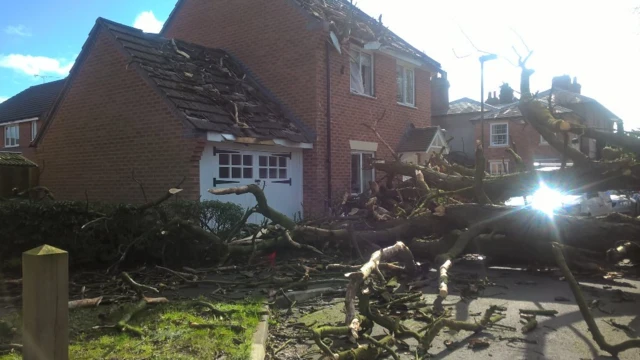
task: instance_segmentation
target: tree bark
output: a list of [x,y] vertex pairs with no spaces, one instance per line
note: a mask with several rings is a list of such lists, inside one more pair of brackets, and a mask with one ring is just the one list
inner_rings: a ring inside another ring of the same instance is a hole
[[[640,164],[635,164],[623,161],[615,162],[595,162],[583,167],[574,167],[551,171],[529,171],[501,176],[487,176],[483,182],[483,188],[488,197],[497,201],[503,201],[512,197],[521,196],[531,194],[539,188],[540,183],[544,183],[548,186],[562,191],[574,191],[578,189],[582,192],[591,191],[604,191],[614,189],[640,189],[640,182],[636,180],[640,177]],[[376,170],[408,176],[415,176],[416,169],[422,171],[426,183],[430,186],[446,191],[453,191],[466,188],[471,188],[460,195],[472,198],[473,194],[474,179],[470,177],[443,174],[419,165],[396,162],[373,163]]]

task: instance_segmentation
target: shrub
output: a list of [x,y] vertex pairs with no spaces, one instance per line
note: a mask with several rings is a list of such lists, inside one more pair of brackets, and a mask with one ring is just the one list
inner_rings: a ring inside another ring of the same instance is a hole
[[[184,234],[172,233],[162,233],[163,225],[175,217],[191,220],[209,230],[223,237],[242,217],[242,209],[235,204],[212,201],[201,202],[180,200],[167,202],[158,207],[150,209],[141,214],[133,204],[112,204],[63,201],[47,202],[9,201],[0,202],[0,262],[7,265],[10,259],[20,258],[22,252],[43,244],[47,244],[69,251],[70,265],[75,266],[112,264],[132,241],[136,241],[136,246],[131,249],[127,256],[129,261],[185,263],[194,264],[205,260],[210,255],[206,251],[208,244],[197,243]],[[106,215],[106,220],[97,221],[82,230],[82,226]]]

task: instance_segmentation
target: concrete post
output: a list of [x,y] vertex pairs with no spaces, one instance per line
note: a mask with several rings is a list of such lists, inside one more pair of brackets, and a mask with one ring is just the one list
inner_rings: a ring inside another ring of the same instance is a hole
[[22,260],[23,288],[23,360],[68,360],[69,333],[68,318],[68,252],[47,245],[43,245],[23,253]]

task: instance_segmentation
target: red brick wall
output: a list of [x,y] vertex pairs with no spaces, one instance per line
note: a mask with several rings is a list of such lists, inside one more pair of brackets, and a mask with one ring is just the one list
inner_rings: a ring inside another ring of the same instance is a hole
[[84,199],[86,189],[90,201],[129,202],[142,202],[143,198],[139,187],[131,178],[133,168],[137,179],[144,185],[148,197],[152,199],[160,196],[186,176],[181,196],[196,199],[199,195],[198,164],[204,141],[193,136],[186,136],[190,131],[170,112],[169,108],[162,99],[131,66],[127,67],[128,60],[116,47],[113,41],[106,33],[99,32],[94,45],[88,44],[90,52],[81,66],[37,150],[38,160],[47,162],[39,183],[50,188],[58,199]]
[[2,148],[0,148],[0,151],[19,152],[29,159],[35,162],[36,161],[34,149],[29,147],[31,141],[32,121],[15,124],[10,125],[19,125],[19,147],[6,147],[5,140],[6,142],[5,131],[6,126],[0,126],[0,136],[3,138],[0,141]]
[[[178,38],[208,46],[225,48],[238,56],[295,115],[316,132],[317,138],[313,149],[304,151],[303,189],[305,210],[315,213],[323,211],[328,203],[327,178],[328,174],[326,125],[326,47],[327,33],[323,30],[320,22],[308,16],[290,0],[218,0],[214,1],[186,0],[165,31],[164,36]],[[430,119],[430,85],[428,72],[416,70],[416,108],[404,107],[396,103],[395,60],[385,55],[376,54],[374,59],[375,75],[375,99],[350,94],[349,58],[346,54],[341,56],[331,47],[332,133],[331,171],[332,175],[332,199],[341,199],[344,192],[350,189],[350,140],[379,142],[374,135],[360,123],[370,123],[386,109],[386,116],[378,125],[379,133],[395,148],[410,121],[419,127],[428,126]],[[377,157],[390,159],[389,152],[379,143]]]
[[[331,64],[332,98],[332,163],[333,187],[336,192],[333,198],[341,198],[345,191],[349,191],[351,174],[350,161],[350,147],[349,140],[356,140],[372,142],[378,142],[377,158],[389,160],[393,158],[388,150],[363,123],[372,124],[374,120],[384,115],[382,119],[378,122],[377,129],[382,138],[386,141],[395,149],[409,124],[413,123],[416,127],[425,127],[430,125],[430,73],[417,69],[415,71],[415,84],[416,104],[415,108],[405,106],[397,104],[396,60],[389,56],[378,53],[374,54],[374,98],[353,94],[350,90],[349,57],[346,55],[340,56],[333,50],[331,54],[333,60]],[[320,86],[325,86],[325,78],[319,80]],[[324,98],[321,103],[326,103]]]
[[[494,160],[509,160],[509,169],[512,173],[515,168],[514,162],[509,154],[505,152],[507,147],[492,147],[490,144],[490,123],[501,123],[508,122],[509,142],[515,141],[518,153],[522,158],[529,170],[533,168],[534,159],[559,159],[561,155],[550,146],[540,144],[540,135],[532,126],[522,120],[506,121],[493,120],[491,121],[485,121],[484,134],[485,132],[485,157],[487,161]],[[475,122],[476,136],[477,141],[481,139],[481,125],[479,121]]]

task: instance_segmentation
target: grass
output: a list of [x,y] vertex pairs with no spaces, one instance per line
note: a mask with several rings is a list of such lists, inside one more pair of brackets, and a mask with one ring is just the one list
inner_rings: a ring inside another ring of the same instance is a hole
[[[107,359],[112,360],[155,359],[214,359],[224,354],[228,360],[249,360],[253,333],[258,323],[262,307],[259,301],[251,300],[234,304],[215,304],[218,309],[224,311],[235,310],[227,320],[215,319],[208,309],[193,306],[186,302],[179,302],[150,306],[129,322],[128,324],[141,328],[145,334],[143,338],[127,333],[121,333],[113,329],[91,329],[97,325],[107,325],[115,323],[127,307],[117,305],[88,309],[76,309],[70,311],[70,359]],[[0,319],[0,343],[16,342],[21,344],[20,323],[20,315],[14,313]],[[237,333],[226,327],[210,329],[194,329],[189,327],[189,322],[243,325],[244,330]],[[21,354],[0,354],[0,360],[8,360],[21,359]]]

